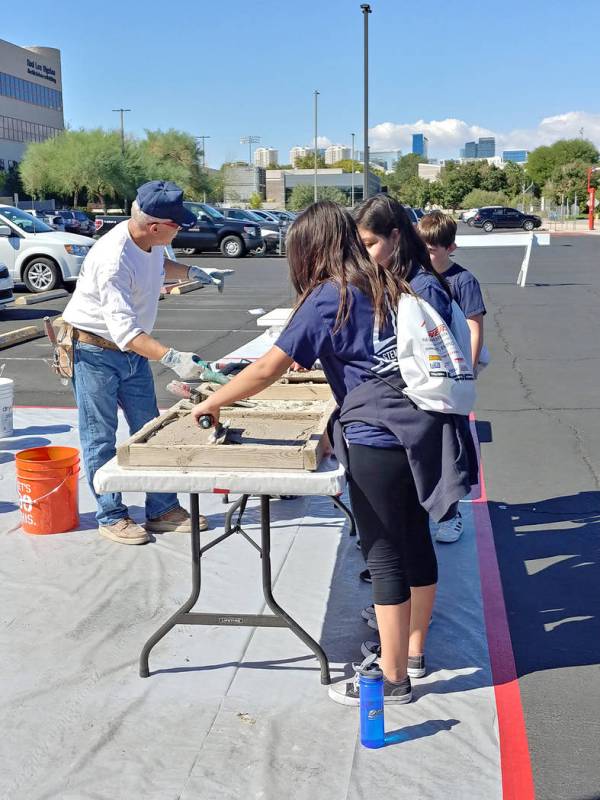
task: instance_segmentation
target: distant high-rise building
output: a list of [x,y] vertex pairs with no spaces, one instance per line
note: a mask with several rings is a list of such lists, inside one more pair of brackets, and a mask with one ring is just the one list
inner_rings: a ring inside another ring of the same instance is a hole
[[418,133],[412,135],[412,153],[422,157],[426,159],[428,158],[428,140],[423,133]]
[[472,141],[470,142],[466,142],[464,147],[462,151],[464,154],[463,158],[470,159],[476,159],[478,156],[478,146],[476,141]]
[[324,158],[327,165],[332,165],[341,160],[350,159],[351,157],[351,148],[344,145],[330,145],[325,150]]
[[495,157],[495,137],[480,137],[478,141],[466,142],[464,148],[460,148],[460,157],[466,159],[487,159]]
[[309,154],[310,150],[308,148],[300,146],[296,146],[291,148],[289,152],[289,161],[292,166],[295,167],[296,161],[297,159],[302,158]]
[[477,148],[477,158],[489,158],[495,156],[495,137],[480,137],[478,141]]
[[378,151],[369,149],[369,162],[380,166],[387,171],[393,170],[395,164],[402,156],[402,151],[400,150]]
[[528,157],[529,151],[525,150],[506,150],[502,152],[502,157],[503,161],[511,161],[517,163],[525,163]]
[[270,147],[259,147],[254,152],[254,165],[258,167],[270,168],[278,164],[278,150]]

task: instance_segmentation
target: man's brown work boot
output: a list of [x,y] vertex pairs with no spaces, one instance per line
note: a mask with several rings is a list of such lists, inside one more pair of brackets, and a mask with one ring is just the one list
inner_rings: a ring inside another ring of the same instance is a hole
[[129,545],[137,545],[146,543],[150,540],[150,536],[143,528],[127,516],[109,525],[99,525],[99,531],[101,535],[116,542]]
[[[154,533],[174,532],[185,533],[191,533],[191,519],[189,513],[179,506],[156,518],[147,520],[145,526],[147,532]],[[204,532],[208,527],[208,522],[203,515],[199,515],[199,530]]]

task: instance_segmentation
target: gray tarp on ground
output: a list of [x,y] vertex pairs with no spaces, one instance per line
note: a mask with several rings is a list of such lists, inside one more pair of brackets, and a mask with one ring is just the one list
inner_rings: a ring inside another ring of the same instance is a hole
[[[462,503],[466,532],[459,544],[439,548],[440,586],[428,648],[429,677],[414,683],[414,703],[386,710],[386,730],[403,730],[406,740],[380,751],[366,751],[358,741],[358,711],[332,703],[320,683],[317,663],[299,640],[286,630],[179,626],[152,651],[150,668],[159,672],[145,680],[138,677],[137,662],[142,642],[188,597],[190,576],[189,538],[171,533],[144,547],[122,547],[96,535],[92,499],[84,479],[81,484],[82,531],[47,537],[27,536],[19,528],[13,457],[17,449],[53,443],[78,446],[75,410],[15,410],[16,438],[0,442],[0,586],[3,735],[0,740],[0,796],[9,800],[176,800],[224,800],[228,798],[355,800],[376,795],[424,800],[493,800],[502,797],[495,703],[491,683],[470,504]],[[359,659],[359,644],[371,631],[360,618],[360,609],[370,602],[369,587],[357,581],[362,557],[343,530],[343,519],[327,498],[272,501],[272,557],[276,599],[312,634],[319,637],[331,660],[334,678],[341,675],[348,661]],[[263,610],[258,554],[238,536],[211,550],[203,560],[203,587],[198,610],[257,613]],[[209,516],[212,537],[222,531],[224,506],[218,496],[202,496],[200,509]],[[138,521],[143,519],[142,495],[126,497]],[[248,530],[256,530],[258,516],[255,502],[246,517]]]

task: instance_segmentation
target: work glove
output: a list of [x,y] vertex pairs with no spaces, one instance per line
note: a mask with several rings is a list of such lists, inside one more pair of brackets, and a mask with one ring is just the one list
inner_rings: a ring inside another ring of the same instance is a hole
[[229,378],[217,371],[211,368],[209,364],[201,359],[196,354],[189,352],[181,352],[171,348],[167,352],[160,360],[160,362],[171,369],[183,380],[200,381],[204,381],[223,384],[228,382]]
[[219,293],[223,293],[224,283],[224,278],[229,275],[234,274],[236,270],[230,269],[203,268],[192,266],[188,270],[188,278],[191,280],[196,280],[208,285],[217,285]]

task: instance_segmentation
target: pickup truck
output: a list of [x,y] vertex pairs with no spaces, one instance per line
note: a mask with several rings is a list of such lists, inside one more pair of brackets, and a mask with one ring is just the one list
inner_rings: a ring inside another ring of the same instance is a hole
[[[197,252],[220,251],[224,256],[232,258],[245,256],[249,252],[261,247],[263,243],[259,224],[251,222],[225,218],[216,208],[204,203],[187,201],[183,204],[196,215],[198,223],[187,230],[180,230],[172,243],[173,248],[187,255],[192,255]],[[105,216],[101,215],[96,217],[96,236],[102,236],[117,224],[129,217],[125,216]]]

